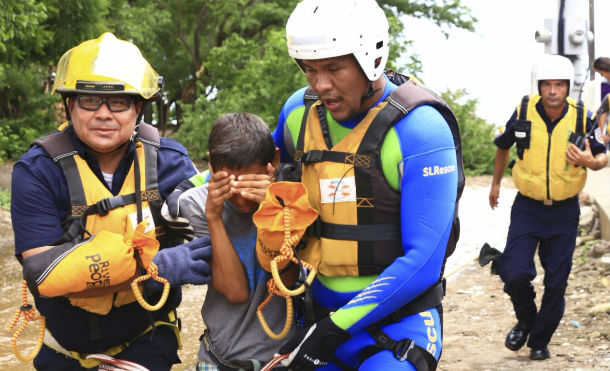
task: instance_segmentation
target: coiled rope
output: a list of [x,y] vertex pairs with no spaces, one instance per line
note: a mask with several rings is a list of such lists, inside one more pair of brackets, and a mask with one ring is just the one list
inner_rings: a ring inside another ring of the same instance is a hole
[[[151,261],[147,268],[147,274],[138,277],[132,281],[131,286],[135,297],[139,304],[145,309],[149,311],[155,311],[161,308],[165,303],[169,294],[170,288],[170,284],[168,280],[162,277],[158,276],[158,268],[156,264]],[[138,283],[148,279],[151,278],[163,284],[163,291],[161,296],[158,302],[154,305],[149,304],[143,296],[138,285]]]
[[[22,281],[22,305],[16,312],[7,329],[8,331],[12,331],[17,325],[22,314],[23,314],[23,320],[14,332],[11,341],[12,350],[18,360],[25,362],[28,362],[34,359],[42,347],[45,329],[45,317],[36,313],[35,309],[27,301],[27,284],[25,280]],[[25,328],[29,322],[35,321],[36,320],[40,320],[39,334],[35,345],[31,352],[24,356],[19,350],[17,346],[17,339]]]

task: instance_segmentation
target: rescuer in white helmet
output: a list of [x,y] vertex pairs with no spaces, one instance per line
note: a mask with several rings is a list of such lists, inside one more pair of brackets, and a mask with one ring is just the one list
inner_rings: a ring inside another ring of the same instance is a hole
[[[585,185],[587,169],[597,170],[605,166],[607,159],[603,145],[589,137],[594,125],[589,118],[590,114],[582,102],[578,102],[567,96],[574,79],[574,70],[571,62],[566,57],[546,54],[536,66],[534,76],[540,93],[523,97],[506,125],[506,130],[493,141],[497,147],[494,175],[489,197],[490,207],[495,208],[498,204],[501,179],[509,161],[510,146],[516,144],[517,158],[512,169],[513,182],[519,191],[513,203],[506,247],[497,261],[497,270],[504,284],[504,291],[510,296],[518,322],[510,331],[505,340],[505,346],[515,352],[527,342],[532,360],[543,360],[551,357],[547,346],[563,315],[565,304],[564,295],[571,267],[579,218],[578,195]],[[536,275],[534,255],[538,246],[541,264],[545,270],[544,281],[545,288],[540,308],[536,307],[534,299],[536,295],[531,282]]]
[[445,256],[454,249],[458,228],[455,210],[463,180],[459,133],[455,117],[449,108],[438,96],[409,79],[397,87],[384,72],[389,52],[388,22],[384,11],[374,0],[340,1],[306,0],[299,3],[288,20],[286,30],[288,52],[307,78],[309,85],[295,92],[284,104],[274,136],[283,163],[295,165],[295,177],[305,184],[312,207],[319,212],[319,217],[303,240],[305,248],[295,250],[299,258],[312,264],[318,273],[304,297],[302,330],[281,347],[280,353],[290,355],[283,361],[290,369],[435,370],[442,348],[441,326],[443,286],[441,277]]

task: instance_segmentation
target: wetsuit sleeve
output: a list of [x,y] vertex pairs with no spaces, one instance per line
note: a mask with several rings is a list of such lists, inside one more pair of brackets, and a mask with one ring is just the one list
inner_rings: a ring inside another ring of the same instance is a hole
[[[293,161],[290,148],[294,148],[296,140],[298,137],[298,130],[300,126],[305,107],[304,102],[304,95],[306,88],[306,86],[293,94],[285,103],[279,115],[277,126],[272,133],[272,136],[276,145],[280,150],[280,161],[283,163],[287,163]],[[286,143],[286,139],[290,141],[290,143]]]
[[416,297],[438,281],[453,220],[457,190],[457,166],[455,149],[450,129],[440,114],[430,106],[422,106],[417,108],[399,122],[393,129],[398,137],[402,160],[403,176],[401,182],[401,227],[404,256],[398,258],[389,266],[369,285],[344,306],[330,316],[338,326],[351,332],[361,329],[387,316]]

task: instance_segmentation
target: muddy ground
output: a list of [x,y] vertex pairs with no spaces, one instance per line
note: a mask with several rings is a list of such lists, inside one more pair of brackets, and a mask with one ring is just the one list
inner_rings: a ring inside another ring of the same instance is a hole
[[[498,277],[490,275],[489,266],[481,268],[473,261],[449,277],[447,295],[444,301],[445,313],[445,328],[444,350],[438,370],[610,370],[609,336],[610,328],[610,317],[607,306],[596,313],[590,314],[591,309],[597,305],[610,303],[609,289],[610,277],[607,258],[591,257],[591,241],[587,243],[576,248],[573,268],[566,296],[567,302],[565,315],[549,346],[551,359],[544,361],[530,361],[528,347],[514,353],[503,346],[505,335],[515,322],[510,300],[502,291],[502,285]],[[0,269],[3,273],[0,277],[0,321],[3,327],[10,321],[16,308],[20,305],[20,267],[13,255],[13,239],[9,212],[0,209]],[[199,313],[206,287],[187,286],[184,292],[184,298],[179,310],[183,325],[183,348],[179,353],[184,363],[174,366],[173,370],[193,370],[199,343],[198,338],[203,329]],[[20,363],[11,353],[10,334],[4,330],[0,332],[0,370],[33,370],[31,363]],[[23,353],[27,353],[35,340],[34,325],[21,336],[18,343]],[[541,298],[542,269],[534,284]]]

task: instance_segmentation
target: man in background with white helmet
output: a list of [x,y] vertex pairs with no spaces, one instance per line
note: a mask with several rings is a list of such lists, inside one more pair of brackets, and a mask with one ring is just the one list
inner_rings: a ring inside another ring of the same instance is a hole
[[[96,367],[100,362],[86,357],[95,352],[138,363],[152,370],[168,370],[178,361],[179,325],[175,310],[181,299],[180,286],[185,283],[202,284],[209,282],[210,270],[206,260],[211,256],[209,238],[202,238],[173,248],[160,219],[160,209],[163,201],[176,185],[196,172],[185,148],[175,140],[160,138],[156,128],[141,121],[144,105],[160,91],[163,81],[132,43],[117,39],[112,33],[105,33],[98,38],[86,41],[66,52],[59,61],[53,89],[62,95],[68,120],[55,131],[39,140],[15,163],[12,176],[11,214],[15,237],[15,254],[24,267],[24,275],[40,312],[46,319],[44,344],[34,359],[36,370],[82,370]],[[167,298],[160,293],[161,285],[151,279],[133,289],[130,285],[134,278],[147,272],[169,281]]]
[[311,286],[313,311],[309,310],[306,294],[306,328],[280,348],[281,354],[291,354],[283,363],[293,370],[435,370],[442,351],[442,306],[443,286],[440,279],[448,241],[458,238],[454,218],[459,181],[463,182],[460,157],[455,154],[460,141],[455,116],[439,97],[409,80],[398,88],[384,73],[389,50],[388,24],[384,11],[373,0],[345,1],[306,0],[299,3],[287,22],[286,33],[289,52],[306,76],[310,86],[298,90],[285,102],[273,137],[281,152],[282,163],[295,163],[308,190],[310,203],[320,214],[305,241],[305,248],[296,252],[304,261],[312,263],[319,273]]
[[[535,76],[539,94],[524,97],[507,123],[505,132],[493,139],[497,149],[494,174],[489,197],[490,207],[495,208],[498,204],[502,176],[509,161],[510,146],[516,144],[518,157],[512,171],[513,182],[519,191],[513,203],[506,247],[497,262],[499,275],[504,283],[504,291],[510,296],[518,322],[510,331],[505,340],[505,347],[517,352],[527,341],[532,361],[548,359],[550,354],[547,346],[563,315],[565,304],[564,296],[571,267],[579,218],[578,194],[584,187],[587,169],[598,170],[605,166],[607,159],[603,145],[588,136],[593,127],[588,110],[580,103],[567,96],[574,78],[574,69],[569,59],[556,55],[547,55],[536,65]],[[531,282],[537,276],[533,257],[538,246],[541,263],[545,271],[544,282],[545,289],[539,311],[534,300],[536,294]]]

